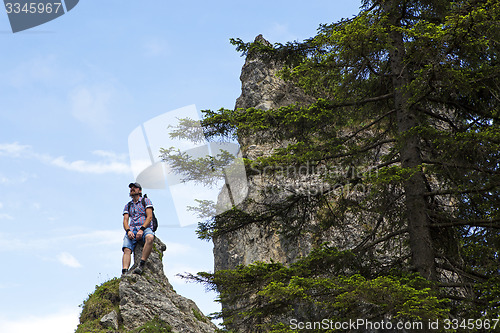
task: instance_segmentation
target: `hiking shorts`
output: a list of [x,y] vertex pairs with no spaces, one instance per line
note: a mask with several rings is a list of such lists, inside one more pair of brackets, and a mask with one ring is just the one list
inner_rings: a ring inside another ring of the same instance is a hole
[[[126,248],[128,248],[133,252],[138,241],[135,238],[132,240],[128,238],[127,234],[125,234],[123,241],[122,251]],[[145,242],[145,239],[146,235],[151,234],[154,236],[155,235],[153,231],[149,227],[144,230],[144,231],[142,239],[142,242]],[[134,232],[134,235],[138,234],[136,233],[138,232]]]

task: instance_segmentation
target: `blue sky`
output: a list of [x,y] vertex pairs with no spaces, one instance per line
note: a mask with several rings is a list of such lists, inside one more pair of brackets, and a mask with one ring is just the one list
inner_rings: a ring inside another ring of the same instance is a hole
[[[188,1],[150,0],[146,1],[82,0],[72,11],[39,27],[12,34],[6,13],[0,15],[0,162],[0,254],[3,260],[0,278],[0,333],[71,332],[76,328],[81,303],[97,284],[119,275],[121,270],[122,210],[128,199],[128,185],[133,179],[128,152],[128,136],[137,126],[168,111],[195,104],[198,110],[205,109],[233,108],[240,91],[239,74],[244,61],[229,42],[232,37],[250,41],[259,33],[272,42],[302,40],[314,35],[320,23],[329,23],[359,12],[360,1],[315,0],[311,1]],[[179,273],[213,270],[212,244],[196,238],[194,226],[180,227],[171,199],[166,190],[144,190],[153,202],[160,225],[157,234],[168,246],[164,261],[166,274],[177,292],[194,300],[205,313],[217,312],[219,305],[213,302],[215,295],[205,292],[202,286],[187,283],[174,276]]]

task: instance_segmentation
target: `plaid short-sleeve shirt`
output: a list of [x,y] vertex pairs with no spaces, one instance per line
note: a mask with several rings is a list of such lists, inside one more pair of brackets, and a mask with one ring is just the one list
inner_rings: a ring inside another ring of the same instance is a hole
[[[129,214],[129,227],[134,233],[139,230],[142,225],[143,225],[146,218],[146,208],[153,208],[153,204],[149,198],[144,198],[146,206],[145,208],[142,204],[142,197],[134,204],[133,200],[126,204],[124,208],[123,214]],[[130,203],[130,213],[128,207]]]

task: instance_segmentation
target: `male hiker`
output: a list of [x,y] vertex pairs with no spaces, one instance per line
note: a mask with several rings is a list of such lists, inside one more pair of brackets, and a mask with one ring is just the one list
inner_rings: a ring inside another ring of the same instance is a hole
[[122,275],[127,273],[131,263],[131,255],[138,241],[143,241],[144,243],[140,264],[133,272],[137,274],[142,274],[145,263],[151,252],[155,235],[150,226],[153,214],[153,206],[151,201],[148,197],[142,198],[142,187],[138,182],[129,184],[131,201],[125,205],[123,213],[123,224],[126,234],[123,240],[123,252],[122,265],[123,263]]

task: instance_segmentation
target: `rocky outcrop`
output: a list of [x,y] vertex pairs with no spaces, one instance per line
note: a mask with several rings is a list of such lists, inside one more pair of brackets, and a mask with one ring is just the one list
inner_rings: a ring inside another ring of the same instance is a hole
[[[260,226],[249,225],[232,233],[214,237],[214,267],[215,271],[234,268],[239,265],[247,265],[257,261],[274,261],[284,263],[292,262],[298,257],[309,253],[311,248],[309,240],[297,239],[292,242],[281,236],[274,230]],[[292,84],[285,81],[278,76],[281,65],[273,62],[266,62],[257,56],[249,53],[242,68],[240,77],[241,83],[241,94],[236,101],[234,110],[252,108],[268,110],[299,103],[312,103],[314,99]],[[258,156],[269,155],[280,144],[255,144],[258,138],[246,137],[240,137],[239,141],[244,157],[255,160]],[[247,178],[248,198],[258,201],[262,199],[259,192],[268,184],[270,180],[260,175],[255,175]],[[229,202],[226,193],[222,192],[218,199],[218,205],[225,207]],[[254,40],[265,45],[271,44],[260,35]],[[249,207],[244,202],[239,208],[248,211],[252,211],[253,207]]]
[[142,244],[138,244],[134,253],[134,263],[129,273],[121,277],[121,279],[115,278],[97,287],[95,292],[85,301],[76,333],[101,332],[111,333],[152,332],[205,333],[213,333],[218,329],[200,310],[194,302],[176,293],[164,273],[162,259],[167,246],[157,237],[154,242],[153,250],[147,262],[143,274],[139,275],[132,273],[133,269],[138,265],[143,248]]
[[[281,66],[273,62],[264,62],[260,57],[250,53],[247,57],[242,69],[240,77],[242,94],[237,98],[235,105],[235,109],[243,108],[244,109],[252,107],[263,110],[273,109],[297,103],[313,102],[313,99],[296,86],[281,79],[278,75]],[[259,42],[265,45],[272,45],[260,35],[255,38],[255,42]]]
[[[213,236],[214,250],[214,271],[234,269],[239,265],[248,265],[257,261],[289,264],[310,253],[316,242],[321,242],[321,239],[314,239],[309,235],[295,237],[291,239],[278,232],[275,228],[263,225],[248,224],[242,228],[223,234]],[[293,104],[306,104],[313,103],[314,99],[292,84],[285,81],[278,76],[281,64],[270,61],[264,61],[256,55],[249,53],[247,57],[240,76],[242,92],[235,105],[235,111],[251,108],[255,108],[263,110],[275,109]],[[261,192],[274,181],[262,174],[255,174],[242,181],[248,182],[240,187],[248,188],[248,199],[237,207],[243,211],[254,212],[258,209],[252,202],[267,202],[276,199],[271,196],[264,197]],[[238,137],[243,155],[246,159],[254,160],[261,156],[268,156],[276,149],[286,144],[277,142],[263,144],[259,137]],[[253,321],[246,321],[241,318],[232,321],[227,327],[235,332],[256,332]],[[223,309],[243,308],[250,300],[242,299],[234,305],[222,304]],[[226,192],[221,192],[218,198],[218,205],[225,207],[230,203]],[[265,45],[270,44],[260,35],[254,40]],[[232,191],[238,190],[233,182]]]
[[[289,263],[311,251],[312,239],[297,238],[291,241],[280,235],[274,229],[253,225],[249,225],[232,233],[214,237],[214,267],[215,271],[234,268],[239,265],[247,265],[256,261]],[[265,110],[273,109],[294,104],[307,104],[312,103],[314,99],[292,83],[286,82],[278,76],[281,64],[271,61],[264,61],[257,55],[249,53],[243,66],[240,77],[241,83],[241,95],[236,99],[235,110],[253,108]],[[268,144],[258,143],[258,138],[250,137],[238,137],[244,157],[253,160],[261,156],[266,156],[272,153],[274,149],[281,147],[280,143]],[[263,200],[261,190],[270,184],[270,179],[262,175],[254,175],[247,178],[248,198],[258,202]],[[255,38],[255,42],[259,42],[265,45],[271,44],[260,35]],[[228,200],[222,192],[218,199],[219,204],[223,205]],[[251,212],[254,208],[243,203],[239,208]]]
[[[163,271],[162,256],[167,246],[156,237],[152,253],[146,264],[146,268],[142,275],[130,273],[122,277],[119,287],[120,303],[119,309],[124,326],[128,331],[138,327],[148,321],[157,318],[171,326],[174,332],[197,333],[207,333],[216,331],[216,327],[209,319],[205,317],[193,301],[178,294],[174,291]],[[142,246],[136,246],[134,256],[135,263],[130,272],[137,266],[142,252]]]

